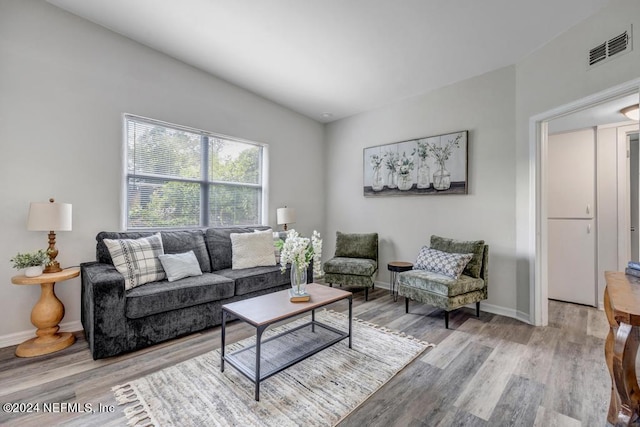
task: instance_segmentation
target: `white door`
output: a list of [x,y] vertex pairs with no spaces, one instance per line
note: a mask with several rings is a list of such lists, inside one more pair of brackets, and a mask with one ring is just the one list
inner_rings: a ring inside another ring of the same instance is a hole
[[549,245],[548,250],[548,298],[594,306],[596,305],[595,278],[596,271],[595,267],[596,257],[594,219],[549,219],[548,224]]
[[593,218],[594,213],[595,187],[595,133],[593,128],[584,130],[552,135],[548,139],[548,218]]
[[594,306],[596,306],[596,251],[595,208],[595,146],[595,133],[594,128],[549,136],[548,143],[548,248],[548,298]]

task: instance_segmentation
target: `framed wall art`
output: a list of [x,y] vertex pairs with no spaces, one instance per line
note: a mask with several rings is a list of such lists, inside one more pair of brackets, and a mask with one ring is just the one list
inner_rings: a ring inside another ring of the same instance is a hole
[[412,195],[455,194],[467,194],[468,190],[467,176],[468,164],[468,130],[414,139],[405,141],[370,147],[364,149],[364,197]]

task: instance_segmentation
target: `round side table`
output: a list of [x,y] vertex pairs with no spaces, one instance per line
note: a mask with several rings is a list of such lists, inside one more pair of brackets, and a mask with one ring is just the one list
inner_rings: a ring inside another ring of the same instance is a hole
[[31,322],[37,329],[36,333],[37,337],[28,340],[19,345],[16,350],[16,357],[32,357],[47,354],[67,348],[75,342],[75,337],[69,332],[58,333],[59,329],[58,325],[64,316],[64,305],[56,296],[54,290],[55,283],[79,276],[80,272],[79,268],[69,268],[56,273],[43,274],[36,277],[27,277],[23,275],[14,276],[11,280],[14,285],[28,285],[39,284],[41,288],[40,298],[33,308],[31,314]]
[[394,296],[394,301],[397,301],[397,295],[398,297],[397,288],[397,277],[398,273],[411,270],[413,269],[413,264],[409,262],[399,261],[392,261],[388,263],[388,269],[390,272],[390,294]]

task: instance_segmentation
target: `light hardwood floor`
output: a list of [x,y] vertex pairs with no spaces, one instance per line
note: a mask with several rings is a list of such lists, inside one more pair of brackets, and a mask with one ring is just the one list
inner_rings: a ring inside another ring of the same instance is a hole
[[[342,422],[343,426],[605,426],[611,383],[604,359],[604,342],[608,329],[604,312],[589,307],[550,301],[550,321],[548,327],[536,328],[512,319],[483,312],[477,319],[472,309],[452,311],[449,331],[444,328],[443,311],[411,301],[409,314],[405,314],[403,297],[394,302],[385,289],[375,289],[365,303],[362,292],[355,292],[353,316],[400,331],[438,345],[413,362]],[[208,330],[129,354],[96,361],[92,360],[82,333],[77,333],[77,342],[67,349],[47,356],[24,359],[14,357],[15,347],[0,348],[0,403],[12,402],[41,403],[45,402],[90,404],[95,413],[64,412],[61,405],[59,413],[15,414],[0,412],[0,425],[42,426],[55,425],[90,426],[126,425],[122,407],[116,406],[111,387],[220,347],[220,327]],[[253,334],[253,329],[240,322],[232,322],[228,329],[228,341],[235,341]],[[346,312],[347,303],[341,302],[331,308]],[[113,406],[113,412],[98,412],[99,407]]]

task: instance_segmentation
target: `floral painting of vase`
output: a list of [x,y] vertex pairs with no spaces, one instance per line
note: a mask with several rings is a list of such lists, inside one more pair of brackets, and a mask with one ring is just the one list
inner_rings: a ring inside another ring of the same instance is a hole
[[465,130],[446,134],[424,137],[371,147],[364,149],[364,197],[379,196],[454,194],[467,194],[468,190],[467,174],[468,166],[468,140],[469,132]]
[[384,188],[384,184],[382,172],[382,164],[383,158],[375,153],[370,156],[370,163],[373,170],[373,175],[371,187],[373,191],[380,191]]

